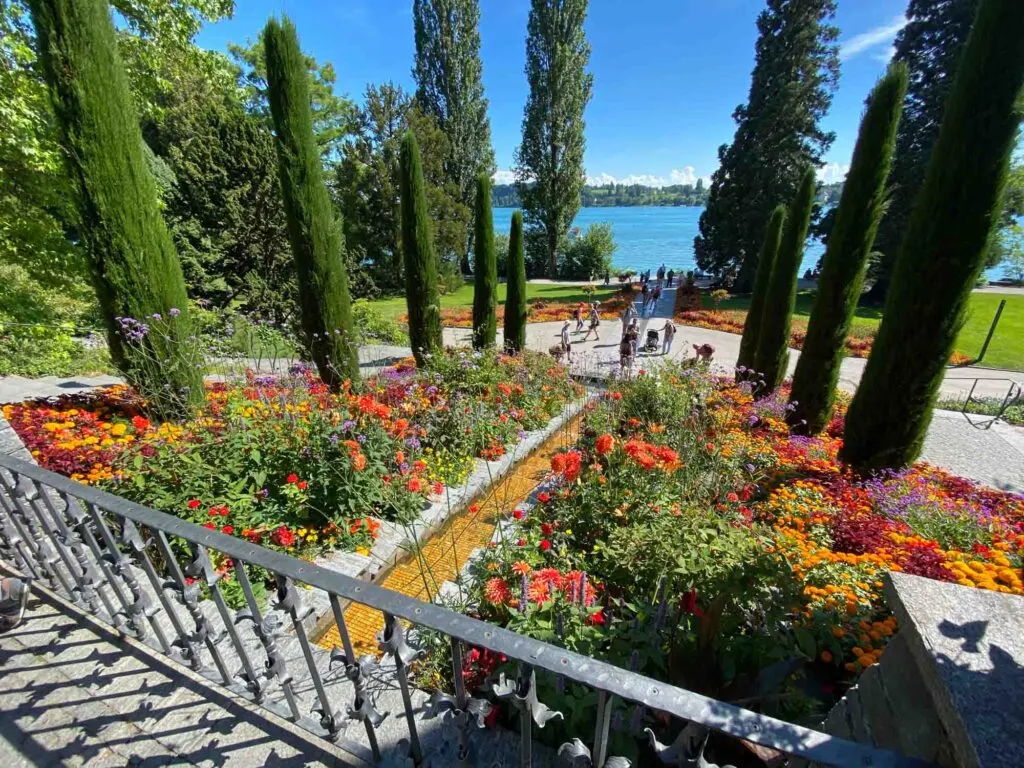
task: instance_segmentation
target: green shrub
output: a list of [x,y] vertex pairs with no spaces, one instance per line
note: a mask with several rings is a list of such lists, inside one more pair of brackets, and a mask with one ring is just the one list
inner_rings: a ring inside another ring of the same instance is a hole
[[559,277],[563,279],[582,280],[598,279],[607,271],[611,270],[613,256],[617,247],[614,238],[611,223],[595,223],[590,225],[585,233],[572,239],[565,248],[559,266]]
[[374,342],[397,345],[404,345],[409,343],[408,335],[398,323],[382,314],[369,302],[365,300],[356,300],[352,305],[356,336],[360,343]]

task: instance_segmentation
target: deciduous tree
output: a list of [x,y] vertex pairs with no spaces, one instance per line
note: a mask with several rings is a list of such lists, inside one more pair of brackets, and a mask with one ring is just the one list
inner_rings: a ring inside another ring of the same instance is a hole
[[584,156],[584,112],[591,96],[593,77],[586,71],[591,51],[583,29],[589,0],[531,0],[526,48],[526,74],[530,89],[524,112],[521,143],[516,154],[516,181],[524,213],[528,257],[534,268],[552,278],[557,277],[557,254],[579,209],[581,193],[585,181]]

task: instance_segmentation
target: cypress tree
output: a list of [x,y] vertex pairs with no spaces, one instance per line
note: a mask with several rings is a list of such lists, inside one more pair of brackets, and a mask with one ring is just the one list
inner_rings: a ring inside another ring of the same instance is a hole
[[515,210],[512,215],[509,242],[507,287],[504,322],[504,343],[507,351],[517,353],[525,348],[526,340],[527,305],[526,296],[526,276],[523,243],[523,217],[521,211]]
[[1010,159],[1021,117],[1019,97],[1024,80],[1024,19],[1019,0],[982,0],[953,84],[925,178],[910,219],[884,308],[883,319],[870,357],[847,416],[841,458],[862,469],[903,466],[915,460],[921,450],[944,373],[957,333],[962,326],[970,293],[981,270],[999,210]]
[[762,394],[773,392],[781,383],[785,376],[788,358],[788,345],[792,316],[795,304],[796,286],[816,190],[816,176],[813,167],[807,167],[792,204],[769,281],[764,303],[756,353],[753,368],[764,377],[765,388]]
[[497,262],[496,258],[491,205],[491,186],[489,177],[485,172],[477,175],[474,232],[474,289],[473,312],[473,346],[477,349],[494,346],[496,334],[497,282]]
[[906,64],[895,64],[877,84],[870,95],[826,250],[805,340],[794,374],[790,402],[792,409],[786,418],[790,425],[813,434],[820,432],[830,419],[848,331],[862,290],[868,259],[884,208],[886,182],[894,155],[896,135],[908,78]]
[[[91,274],[107,329],[111,358],[129,381],[149,401],[151,410],[160,417],[180,416],[203,398],[202,371],[189,338],[192,327],[180,262],[161,214],[155,182],[146,165],[138,115],[131,100],[126,73],[119,57],[115,32],[106,0],[31,0],[31,9],[42,63],[76,195],[77,225],[90,262]],[[148,332],[133,324],[126,334],[118,321],[127,317],[149,326]]]
[[443,347],[436,259],[419,149],[413,131],[407,131],[402,140],[400,155],[400,192],[402,247],[405,264],[410,341],[417,365],[423,366],[429,355]]
[[736,381],[747,378],[748,371],[754,366],[765,301],[772,270],[776,260],[787,212],[785,205],[779,205],[774,210],[769,220],[760,251],[753,291],[743,331],[737,363]]
[[294,24],[286,17],[279,22],[271,18],[263,31],[269,102],[275,130],[280,180],[289,236],[298,278],[302,327],[321,378],[336,391],[346,378],[359,378],[358,352],[352,332],[352,316],[341,224],[334,212],[329,193],[322,177],[320,154],[314,137],[306,60],[301,50]]

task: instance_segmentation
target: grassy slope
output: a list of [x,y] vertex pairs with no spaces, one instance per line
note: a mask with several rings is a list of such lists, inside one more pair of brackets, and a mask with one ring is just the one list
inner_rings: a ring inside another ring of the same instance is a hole
[[[575,302],[588,301],[589,297],[583,293],[580,286],[571,285],[541,284],[526,283],[527,301],[539,299]],[[406,312],[406,301],[404,296],[398,296],[378,299],[371,301],[371,305],[385,316],[395,318]],[[471,307],[473,299],[473,284],[467,284],[455,292],[441,297],[442,308],[451,307]],[[602,301],[616,292],[619,286],[614,283],[608,287],[599,286],[594,295],[595,300]],[[506,296],[506,283],[502,282],[498,285],[497,294],[499,304],[503,304]]]
[[[1007,302],[994,336],[982,364],[987,367],[1024,370],[1024,296],[975,293],[970,298],[968,318],[958,337],[955,349],[973,357],[979,353],[1000,300],[1005,298]],[[853,323],[855,329],[873,329],[880,322],[881,312],[880,308],[858,307]],[[811,292],[801,292],[797,298],[794,316],[805,319],[809,317],[812,301]],[[727,309],[745,310],[749,303],[749,296],[724,300],[720,308]]]

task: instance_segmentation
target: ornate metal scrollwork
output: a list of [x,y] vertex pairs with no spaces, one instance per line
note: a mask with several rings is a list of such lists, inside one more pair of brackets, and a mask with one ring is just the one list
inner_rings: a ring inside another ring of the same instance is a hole
[[344,665],[346,677],[351,681],[355,690],[355,697],[352,705],[346,707],[348,718],[356,720],[367,720],[375,730],[387,718],[388,712],[381,713],[376,710],[374,703],[364,690],[364,680],[379,668],[377,661],[372,655],[366,654],[351,663],[342,648],[335,646],[330,653],[329,671],[337,663]]
[[557,717],[563,719],[563,714],[559,711],[552,710],[546,705],[539,701],[536,689],[536,673],[532,666],[525,664],[521,664],[517,675],[514,681],[507,679],[504,673],[500,674],[498,682],[493,685],[493,691],[500,698],[508,698],[517,709],[527,712],[538,727],[543,728],[547,722]]
[[709,731],[702,726],[691,722],[686,725],[670,746],[659,742],[650,728],[644,730],[655,753],[663,764],[683,768],[735,768],[730,765],[719,766],[706,760],[704,753],[709,737]]
[[[578,738],[574,738],[570,741],[562,744],[559,748],[557,754],[562,761],[572,768],[592,768],[593,763],[590,749]],[[631,763],[628,759],[621,757],[610,757],[604,763],[604,768],[630,768]]]
[[406,642],[404,630],[399,619],[393,616],[388,616],[384,629],[377,633],[376,637],[378,644],[382,651],[396,656],[404,665],[408,665],[423,654],[422,650],[411,647]]

